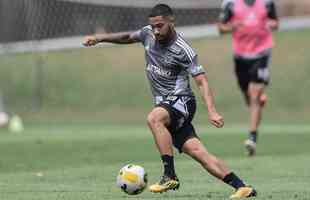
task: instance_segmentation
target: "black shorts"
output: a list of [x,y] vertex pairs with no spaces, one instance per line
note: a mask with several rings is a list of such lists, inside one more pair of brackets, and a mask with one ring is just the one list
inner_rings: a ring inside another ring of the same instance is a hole
[[249,83],[251,82],[258,83],[262,83],[268,86],[270,78],[268,65],[269,63],[270,55],[268,55],[260,58],[252,59],[248,59],[236,57],[234,58],[235,66],[235,73],[237,77],[239,86],[243,92],[247,92]]
[[161,107],[167,110],[170,116],[170,124],[167,128],[171,134],[174,146],[178,149],[181,154],[182,152],[182,147],[185,142],[189,139],[194,137],[198,138],[198,137],[192,124],[192,120],[196,111],[196,101],[194,97],[190,96],[166,96],[160,103],[155,106],[157,107]]

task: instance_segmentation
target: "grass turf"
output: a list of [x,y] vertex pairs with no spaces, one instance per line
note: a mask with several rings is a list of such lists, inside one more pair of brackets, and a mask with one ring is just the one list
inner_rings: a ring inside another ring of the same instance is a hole
[[[152,105],[151,97],[148,83],[145,77],[145,65],[143,47],[139,44],[134,45],[121,45],[104,48],[88,48],[48,52],[19,54],[15,55],[0,55],[0,80],[1,92],[9,111],[20,113],[26,119],[34,121],[78,121],[89,121],[93,120],[118,123],[135,122],[141,123]],[[310,44],[309,36],[310,29],[304,30],[285,32],[278,32],[274,33],[276,45],[273,51],[272,62],[270,66],[271,72],[271,83],[267,91],[269,98],[268,105],[265,110],[265,117],[271,124],[308,122],[310,109],[308,101],[309,97],[308,89],[310,85],[309,72],[310,59],[308,51]],[[189,41],[199,56],[199,63],[206,68],[211,87],[214,91],[217,108],[229,122],[239,123],[246,120],[247,114],[240,115],[240,112],[247,112],[233,73],[233,67],[230,36],[218,38],[205,38]],[[200,109],[203,105],[196,90],[199,110],[196,120],[206,121],[206,108]]]
[[[161,166],[160,159],[153,143],[151,135],[145,126],[105,126],[97,124],[76,124],[58,125],[43,124],[39,125],[29,125],[23,133],[10,133],[4,130],[0,130],[0,199],[11,200],[46,200],[55,199],[60,200],[139,199],[169,199],[173,200],[182,199],[186,200],[209,199],[217,200],[226,199],[232,191],[229,187],[209,175],[200,166],[185,155],[176,154],[176,169],[182,185],[179,191],[162,194],[152,194],[147,191],[137,196],[128,196],[120,191],[115,185],[115,180],[118,170],[124,165],[130,163],[140,164],[145,167],[149,175],[149,183],[157,181],[161,172]],[[286,199],[305,200],[310,199],[309,166],[310,162],[309,157],[310,150],[308,146],[310,127],[305,125],[286,126],[266,125],[261,130],[259,141],[258,157],[250,158],[245,157],[241,143],[246,136],[240,126],[232,126],[221,129],[202,127],[197,127],[201,137],[209,150],[225,160],[230,167],[245,180],[256,187],[259,193],[258,199],[268,199],[281,200]]]

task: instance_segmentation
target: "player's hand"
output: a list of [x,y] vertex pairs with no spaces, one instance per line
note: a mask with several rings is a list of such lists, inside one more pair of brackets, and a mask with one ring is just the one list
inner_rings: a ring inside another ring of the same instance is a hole
[[98,41],[95,36],[87,36],[84,38],[83,45],[87,47],[96,45],[98,42]]
[[231,23],[219,23],[218,28],[219,26],[220,33],[223,33],[221,34],[226,33],[233,32],[242,27],[244,25],[240,22],[235,22]]
[[220,128],[224,126],[224,120],[222,116],[216,112],[213,112],[209,113],[209,120],[211,124],[218,128]]
[[279,26],[279,24],[277,20],[269,20],[266,25],[268,30],[274,31],[272,30],[277,30]]
[[231,24],[232,28],[233,32],[234,31],[241,28],[242,26],[243,28],[243,23],[238,21],[237,21],[235,22],[234,22]]

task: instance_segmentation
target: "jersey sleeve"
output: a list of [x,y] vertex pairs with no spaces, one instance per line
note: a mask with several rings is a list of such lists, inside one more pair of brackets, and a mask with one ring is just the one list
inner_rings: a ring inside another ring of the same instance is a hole
[[131,34],[132,39],[136,40],[140,42],[144,43],[150,31],[152,31],[151,27],[150,26],[146,26],[144,27],[139,30],[135,31],[132,33]]
[[234,4],[232,0],[223,0],[221,7],[220,15],[219,17],[219,21],[222,23],[228,23],[231,19],[233,16],[233,8]]
[[265,0],[267,10],[268,16],[270,19],[274,19],[277,20],[278,18],[277,12],[276,10],[276,6],[273,0]]
[[191,49],[186,49],[188,50],[183,52],[182,66],[192,77],[196,76],[200,74],[204,74],[205,72],[203,66],[198,64],[198,55]]

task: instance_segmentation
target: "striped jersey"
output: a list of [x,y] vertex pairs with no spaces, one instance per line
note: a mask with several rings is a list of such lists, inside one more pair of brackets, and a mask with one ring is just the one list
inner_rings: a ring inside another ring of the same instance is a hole
[[149,81],[151,90],[156,104],[160,97],[173,96],[194,96],[190,86],[189,75],[196,76],[205,72],[204,68],[198,64],[198,60],[197,55],[187,42],[182,37],[180,34],[176,34],[176,36],[169,44],[163,45],[156,41],[154,34],[153,34],[151,26],[146,26],[141,29],[133,33],[133,37],[138,40],[143,44],[145,50],[146,70],[146,75]]

